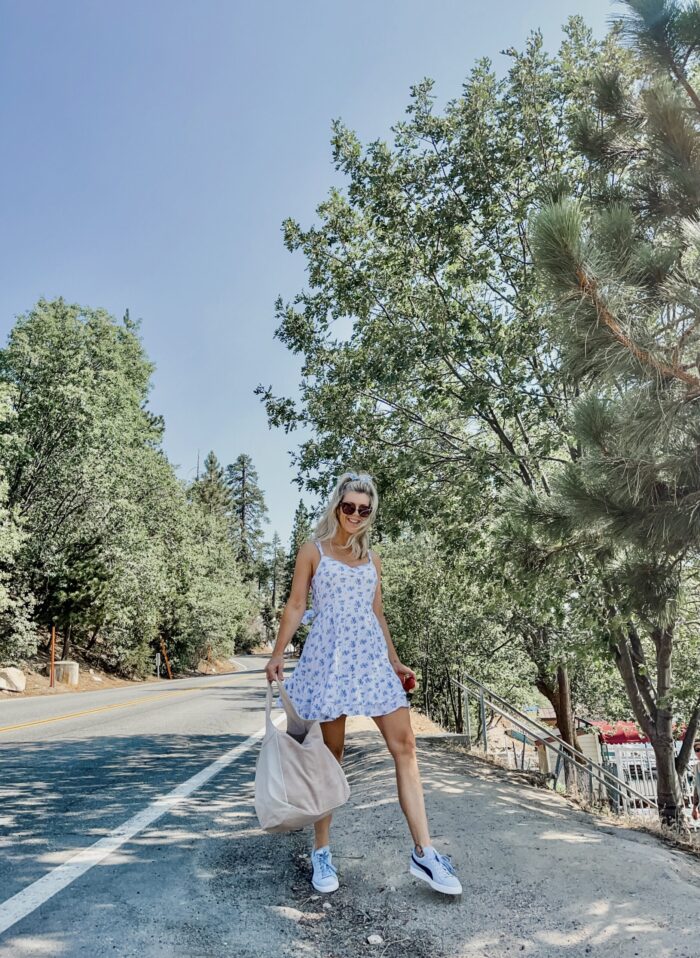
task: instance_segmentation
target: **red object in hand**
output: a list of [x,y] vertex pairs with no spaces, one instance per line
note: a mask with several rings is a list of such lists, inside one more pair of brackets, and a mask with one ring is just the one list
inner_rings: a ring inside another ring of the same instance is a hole
[[409,674],[404,677],[402,681],[404,691],[408,692],[414,688],[416,684],[415,676]]

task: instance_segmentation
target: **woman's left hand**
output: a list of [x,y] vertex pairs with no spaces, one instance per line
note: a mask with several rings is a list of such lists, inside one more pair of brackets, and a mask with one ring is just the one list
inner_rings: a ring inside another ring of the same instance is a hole
[[413,676],[414,680],[416,677],[416,673],[412,669],[407,666],[402,664],[399,660],[396,660],[391,663],[396,673],[402,681],[408,676]]

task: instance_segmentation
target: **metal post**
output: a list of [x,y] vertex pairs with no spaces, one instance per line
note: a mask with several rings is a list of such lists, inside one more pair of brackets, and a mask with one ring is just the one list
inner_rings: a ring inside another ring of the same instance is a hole
[[167,653],[165,642],[162,637],[160,641],[161,649],[162,653],[165,661],[168,678],[172,680],[173,678],[169,659]]
[[648,790],[643,790],[644,794],[648,794],[653,797],[656,792],[652,769],[650,760],[649,749],[645,743],[644,745],[644,752],[649,780],[649,786]]
[[484,752],[488,752],[488,747],[486,723],[484,692],[483,687],[480,686],[479,693],[480,714],[482,730]]
[[56,629],[55,624],[52,625],[51,634],[50,661],[50,688],[55,688],[55,655],[56,633]]
[[465,679],[463,691],[463,705],[467,739],[467,747],[471,749],[471,730],[470,711],[469,694],[466,685],[466,681]]

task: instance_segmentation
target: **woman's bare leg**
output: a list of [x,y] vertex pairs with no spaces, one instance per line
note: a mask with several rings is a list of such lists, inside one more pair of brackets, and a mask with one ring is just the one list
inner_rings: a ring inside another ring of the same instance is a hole
[[423,846],[431,845],[424,800],[423,789],[417,762],[415,739],[410,720],[410,708],[401,707],[390,713],[373,718],[383,736],[395,762],[399,802],[408,824],[418,854],[423,855]]
[[[338,762],[342,764],[344,746],[346,715],[342,715],[335,719],[320,723],[325,744],[333,753]],[[330,814],[314,824],[315,832],[315,840],[314,849],[321,848],[329,844],[330,830],[332,815]]]

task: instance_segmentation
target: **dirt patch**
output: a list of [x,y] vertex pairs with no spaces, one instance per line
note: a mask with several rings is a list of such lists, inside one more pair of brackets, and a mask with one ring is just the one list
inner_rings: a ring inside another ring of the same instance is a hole
[[[370,955],[379,958],[402,958],[409,953],[414,958],[446,958],[439,941],[428,932],[409,925],[406,904],[397,898],[395,886],[379,885],[373,888],[372,900],[358,893],[357,888],[341,882],[339,889],[331,895],[320,895],[315,892],[309,881],[311,866],[309,854],[298,850],[293,856],[296,878],[292,888],[294,907],[300,916],[297,922],[300,954],[318,954],[326,958],[363,958]],[[373,944],[368,941],[371,936],[379,936],[382,941]],[[346,862],[352,855],[343,855]]]
[[[434,722],[421,712],[412,707],[410,710],[411,714],[411,722],[413,730],[416,735],[445,735],[445,730],[441,726]],[[347,718],[346,727],[346,733],[350,733],[372,731],[380,734],[376,724],[372,718],[363,716],[351,716]]]
[[[52,689],[49,684],[48,659],[39,659],[30,666],[22,668],[26,681],[25,691],[21,693],[0,690],[0,700],[47,695],[60,695],[66,693],[94,691],[110,688],[142,685],[148,683],[162,683],[164,679],[151,676],[140,679],[119,677],[77,659],[80,666],[79,681],[77,687],[59,683]],[[201,666],[198,670],[175,674],[174,678],[185,678],[199,675],[226,674],[240,670],[229,660],[213,660],[212,662],[202,661]]]

